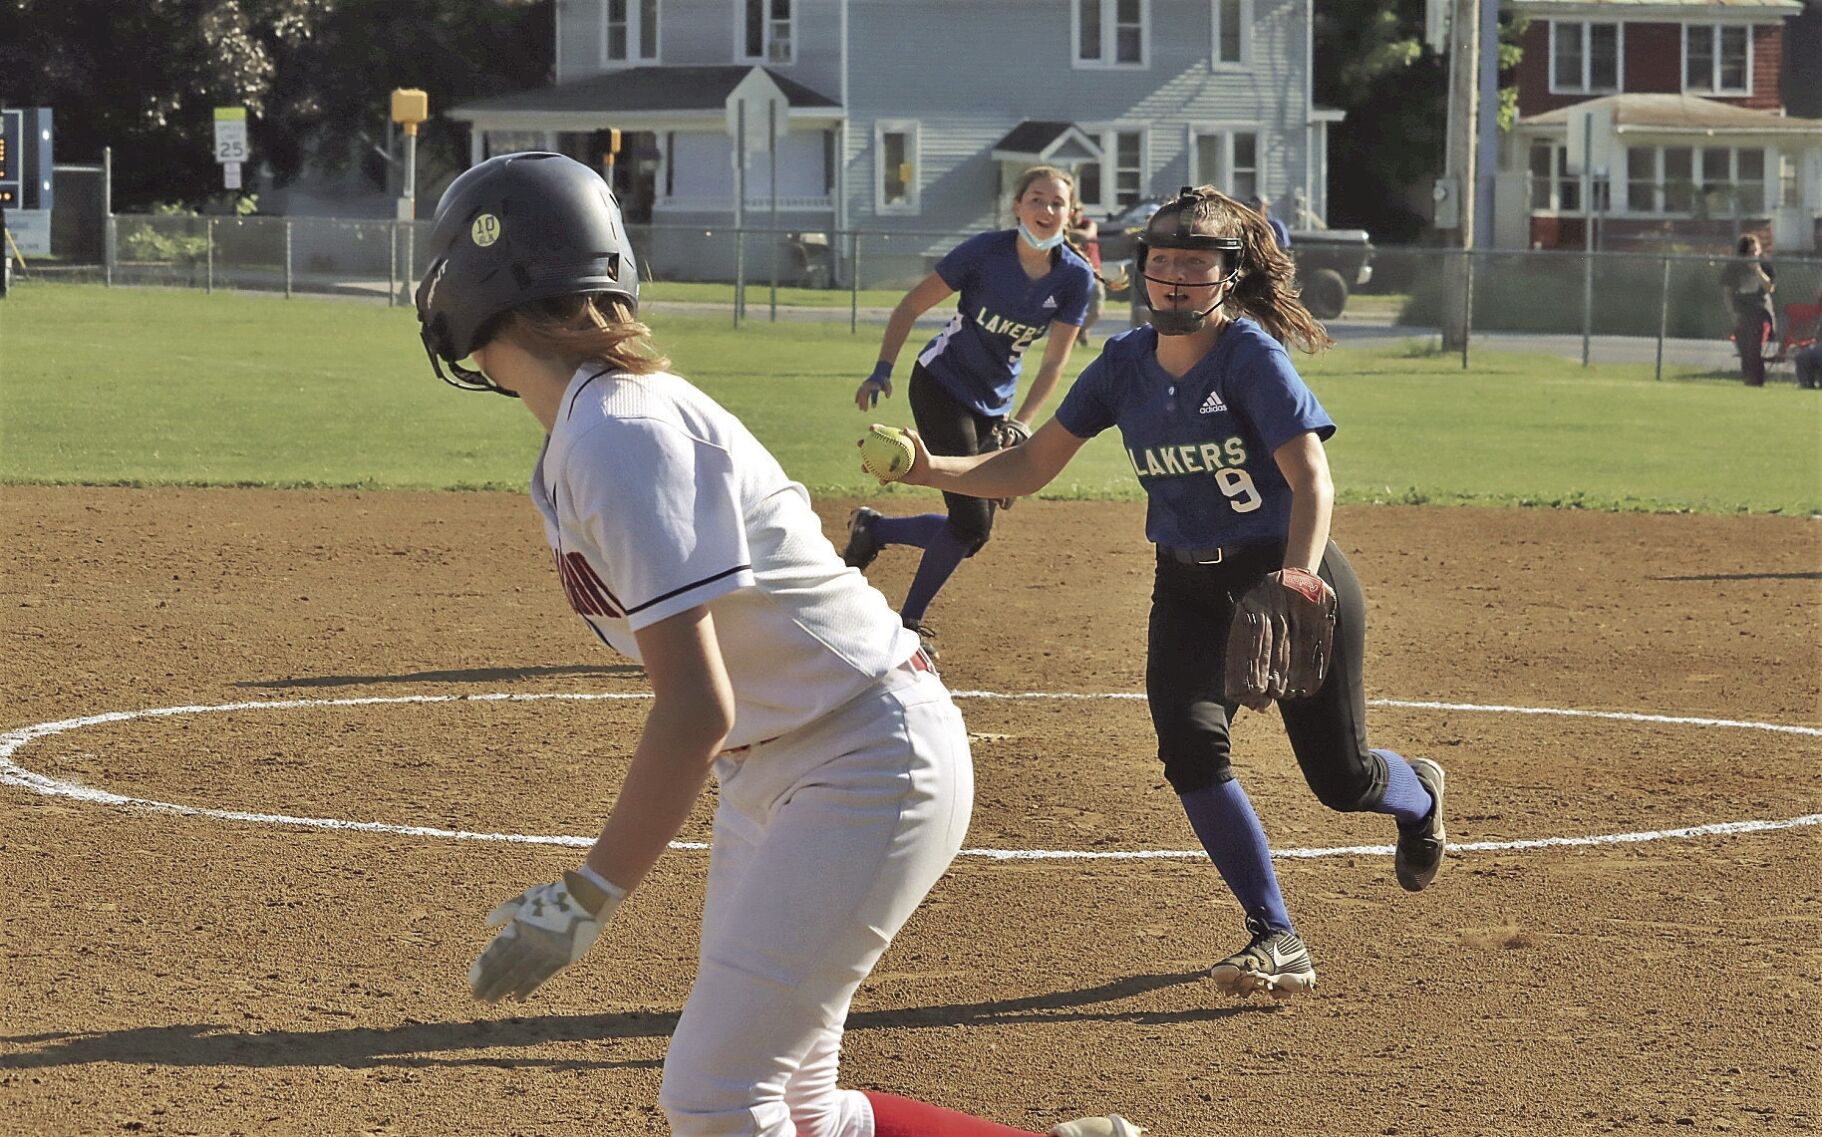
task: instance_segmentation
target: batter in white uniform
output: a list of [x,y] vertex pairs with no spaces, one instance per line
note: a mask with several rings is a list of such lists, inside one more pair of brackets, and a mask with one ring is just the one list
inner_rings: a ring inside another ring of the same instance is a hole
[[[605,184],[587,167],[555,154],[516,154],[488,160],[457,179],[439,204],[429,270],[416,296],[424,339],[437,373],[456,385],[518,396],[549,434],[531,485],[568,599],[605,643],[644,664],[655,698],[616,803],[583,864],[498,906],[488,921],[501,929],[469,972],[479,999],[524,998],[561,968],[579,960],[679,831],[712,770],[719,784],[697,978],[669,1047],[659,1101],[678,1137],[1005,1137],[1021,1132],[909,1099],[837,1088],[842,1027],[855,989],[960,848],[970,815],[973,776],[964,722],[911,630],[826,540],[806,494],[733,415],[669,371],[634,318],[638,278],[617,209]],[[1136,1131],[1113,1115],[1072,1121],[1051,1131],[1063,1137],[1124,1137]]]

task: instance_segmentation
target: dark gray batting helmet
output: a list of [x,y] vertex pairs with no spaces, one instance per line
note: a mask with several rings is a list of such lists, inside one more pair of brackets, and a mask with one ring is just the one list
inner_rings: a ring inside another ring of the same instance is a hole
[[470,168],[449,185],[436,209],[427,270],[415,294],[422,338],[437,376],[460,389],[503,391],[478,371],[458,364],[484,343],[490,321],[529,302],[582,293],[603,294],[637,309],[639,276],[618,206],[607,183],[586,165],[556,153],[526,152],[498,156]]

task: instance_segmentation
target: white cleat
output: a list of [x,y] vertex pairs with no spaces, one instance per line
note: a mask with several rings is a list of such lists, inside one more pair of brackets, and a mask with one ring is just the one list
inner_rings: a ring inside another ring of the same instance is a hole
[[1112,1115],[1082,1118],[1057,1125],[1049,1131],[1051,1137],[1139,1137],[1145,1130],[1117,1114]]

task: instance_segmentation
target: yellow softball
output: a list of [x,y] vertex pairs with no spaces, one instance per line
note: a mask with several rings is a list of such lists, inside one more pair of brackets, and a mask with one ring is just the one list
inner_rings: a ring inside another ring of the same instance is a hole
[[914,458],[914,447],[904,431],[894,427],[874,425],[859,443],[863,470],[884,482],[897,481],[910,471]]

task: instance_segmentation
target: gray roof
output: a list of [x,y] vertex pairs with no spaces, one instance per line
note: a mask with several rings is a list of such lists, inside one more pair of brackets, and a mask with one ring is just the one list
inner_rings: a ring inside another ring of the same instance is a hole
[[1093,138],[1071,121],[1024,120],[994,145],[991,152],[997,160],[1049,161],[1099,161],[1103,157]]
[[[655,66],[616,71],[577,81],[466,102],[451,109],[451,116],[461,118],[480,112],[668,112],[724,109],[728,95],[754,68],[745,64],[683,67]],[[763,68],[793,107],[838,108],[840,103],[769,69]]]
[[1536,16],[1567,15],[1593,11],[1616,16],[1633,16],[1664,15],[1679,19],[1704,16],[1761,15],[1777,18],[1796,15],[1804,10],[1803,0],[1504,0],[1503,7]]
[[[1793,117],[1685,94],[1655,93],[1616,94],[1587,101],[1576,106],[1608,106],[1612,108],[1614,125],[1618,130],[1683,131],[1721,130],[1739,132],[1822,133],[1822,120]],[[1522,118],[1519,126],[1567,126],[1570,108],[1566,107]]]
[[994,145],[992,149],[1032,153],[1040,153],[1070,129],[1073,124],[1066,121],[1048,121],[1026,120],[1021,123]]

